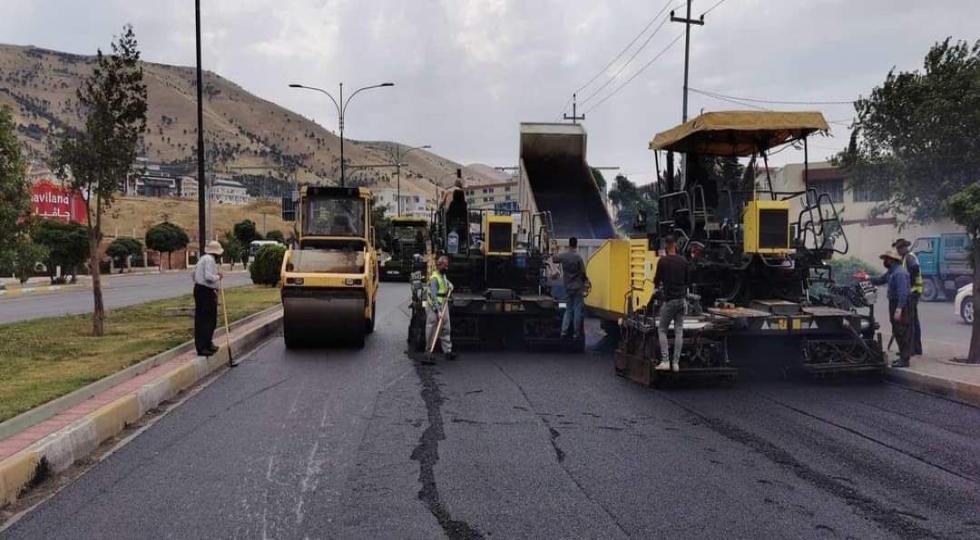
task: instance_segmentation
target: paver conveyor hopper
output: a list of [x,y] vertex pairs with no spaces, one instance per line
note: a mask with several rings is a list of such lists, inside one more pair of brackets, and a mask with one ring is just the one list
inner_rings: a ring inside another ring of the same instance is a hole
[[[807,135],[829,129],[820,112],[737,112],[710,112],[656,136],[649,146],[653,151],[682,152],[687,158],[686,179],[675,178],[670,167],[658,185],[658,215],[648,217],[632,238],[606,241],[587,263],[593,288],[585,303],[592,314],[619,323],[620,341],[616,356],[617,371],[647,385],[656,378],[701,375],[734,378],[738,366],[751,358],[791,371],[819,374],[866,372],[882,373],[884,358],[873,310],[873,292],[836,286],[828,262],[832,254],[847,252],[847,240],[830,196],[812,189],[796,192],[774,192],[767,167],[757,181],[751,164],[745,177],[723,184],[711,170],[717,158],[760,157],[766,162],[769,149],[800,140],[805,147]],[[660,357],[656,312],[660,306],[652,291],[661,240],[668,233],[678,238],[679,252],[688,259],[693,274],[679,373],[653,369]]]
[[[280,284],[283,307],[283,334],[287,348],[314,342],[352,342],[357,345],[363,345],[366,334],[373,332],[375,317],[375,303],[378,287],[378,260],[374,245],[374,231],[371,225],[371,193],[365,188],[302,186],[294,212],[297,224],[294,230],[295,244],[286,251],[283,261]],[[284,207],[284,219],[294,217]]]

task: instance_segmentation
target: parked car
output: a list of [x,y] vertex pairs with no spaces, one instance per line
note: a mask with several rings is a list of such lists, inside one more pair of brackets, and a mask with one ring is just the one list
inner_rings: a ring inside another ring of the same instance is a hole
[[952,298],[957,290],[972,281],[973,272],[969,265],[968,240],[966,233],[947,233],[938,235],[917,238],[911,249],[918,257],[924,282],[922,301],[932,301]]
[[974,308],[973,287],[972,283],[964,286],[959,289],[955,297],[954,306],[954,312],[962,317],[965,323],[972,325],[974,320]]

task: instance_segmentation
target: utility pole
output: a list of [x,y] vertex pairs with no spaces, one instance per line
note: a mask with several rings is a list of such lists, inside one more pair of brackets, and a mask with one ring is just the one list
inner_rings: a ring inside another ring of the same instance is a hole
[[198,209],[199,231],[199,252],[198,259],[204,253],[207,237],[206,192],[204,149],[203,116],[203,104],[202,100],[203,92],[201,49],[201,27],[200,0],[195,0],[196,34],[196,63],[197,85],[197,143]]
[[690,26],[693,24],[703,26],[704,22],[703,15],[698,19],[691,19],[691,14],[692,0],[687,0],[686,5],[686,18],[675,17],[673,9],[670,13],[670,20],[673,22],[681,22],[685,24],[685,49],[684,72],[683,95],[683,105],[682,122],[686,122],[688,117],[688,91],[689,69]]
[[577,116],[577,95],[573,92],[572,104],[573,110],[573,114],[570,116],[564,113],[563,118],[566,120],[571,120],[573,124],[577,124],[579,120],[585,120],[585,115]]

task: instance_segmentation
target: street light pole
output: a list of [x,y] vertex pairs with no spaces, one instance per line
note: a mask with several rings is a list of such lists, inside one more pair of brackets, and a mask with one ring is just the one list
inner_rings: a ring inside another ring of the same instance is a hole
[[394,86],[394,83],[388,82],[362,87],[353,92],[345,101],[343,93],[343,83],[339,83],[339,91],[340,101],[334,99],[332,95],[322,88],[314,87],[294,83],[287,85],[291,88],[299,88],[317,91],[324,94],[331,99],[337,111],[340,139],[340,186],[345,187],[345,171],[346,169],[344,151],[344,134],[345,116],[346,110],[351,100],[360,92],[369,89]]
[[396,188],[396,207],[397,215],[401,215],[400,181],[400,176],[401,160],[409,153],[415,150],[432,148],[430,145],[424,145],[410,148],[404,152],[400,152],[401,148],[396,142],[396,158],[395,162],[396,168],[396,177],[397,181]]
[[196,29],[196,68],[197,120],[197,155],[198,197],[198,211],[199,229],[198,240],[199,244],[198,259],[203,255],[207,238],[207,227],[205,166],[203,122],[203,108],[202,97],[203,93],[201,47],[201,27],[200,0],[195,0]]

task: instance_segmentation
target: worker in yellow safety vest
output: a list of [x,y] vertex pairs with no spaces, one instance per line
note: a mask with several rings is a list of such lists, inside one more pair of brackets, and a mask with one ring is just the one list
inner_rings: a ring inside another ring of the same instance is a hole
[[445,256],[440,256],[437,261],[436,268],[432,273],[429,280],[428,295],[429,310],[427,312],[427,344],[430,348],[436,338],[435,334],[438,330],[438,337],[440,346],[444,355],[447,360],[455,360],[457,356],[452,351],[449,309],[444,309],[448,300],[453,287],[446,274],[449,266],[449,259]]
[[911,342],[909,349],[912,355],[922,355],[921,325],[918,314],[918,304],[924,289],[924,282],[918,258],[910,249],[911,244],[906,238],[899,238],[893,243],[893,247],[902,258],[902,265],[908,274],[910,280],[909,315],[912,328],[909,334]]

